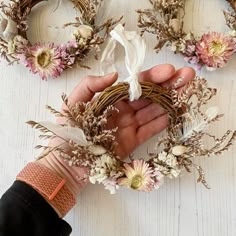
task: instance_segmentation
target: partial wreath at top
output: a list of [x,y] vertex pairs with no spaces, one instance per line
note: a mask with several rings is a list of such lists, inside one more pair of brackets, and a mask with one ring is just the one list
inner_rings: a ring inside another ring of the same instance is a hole
[[42,79],[55,78],[61,75],[64,70],[71,68],[76,65],[82,67],[88,67],[83,64],[83,60],[87,57],[90,51],[94,52],[96,58],[102,44],[109,35],[109,33],[120,19],[114,20],[111,18],[98,25],[96,19],[98,10],[103,0],[71,0],[76,8],[80,11],[81,16],[76,18],[74,23],[68,23],[63,26],[73,25],[76,28],[72,36],[72,39],[63,44],[57,45],[53,43],[39,43],[31,44],[27,37],[28,24],[27,22],[32,9],[36,5],[45,0],[10,0],[10,3],[0,2],[0,56],[6,59],[11,64],[16,62],[20,62],[30,69],[34,74],[38,74]]
[[182,54],[187,62],[195,65],[199,70],[204,66],[211,71],[224,66],[236,51],[236,0],[226,0],[230,5],[231,9],[227,11],[223,11],[226,20],[226,24],[230,29],[230,31],[226,33],[214,32],[209,32],[204,34],[200,37],[196,37],[192,32],[185,32],[184,29],[185,4],[186,0],[149,0],[153,7],[152,9],[138,10],[139,16],[138,25],[141,29],[141,35],[145,32],[151,33],[157,35],[157,44],[155,47],[156,52],[159,52],[165,45],[169,47],[172,52]]

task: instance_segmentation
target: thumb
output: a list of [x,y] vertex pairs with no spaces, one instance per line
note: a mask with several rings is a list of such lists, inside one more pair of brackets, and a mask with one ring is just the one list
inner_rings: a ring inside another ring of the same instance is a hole
[[75,87],[71,93],[68,98],[69,103],[73,105],[74,104],[80,101],[81,102],[87,102],[91,100],[95,94],[96,92],[100,92],[104,90],[106,88],[110,86],[117,80],[118,76],[117,72],[113,73],[111,73],[104,76],[89,76],[85,78]]

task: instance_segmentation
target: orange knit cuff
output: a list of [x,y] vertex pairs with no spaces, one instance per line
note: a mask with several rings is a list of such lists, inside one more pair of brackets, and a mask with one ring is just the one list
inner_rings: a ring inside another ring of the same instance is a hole
[[27,164],[23,170],[17,175],[16,179],[25,182],[37,191],[59,212],[62,217],[66,215],[75,204],[76,200],[74,196],[65,184],[66,184],[66,180],[62,178],[46,167],[36,162],[32,162]]

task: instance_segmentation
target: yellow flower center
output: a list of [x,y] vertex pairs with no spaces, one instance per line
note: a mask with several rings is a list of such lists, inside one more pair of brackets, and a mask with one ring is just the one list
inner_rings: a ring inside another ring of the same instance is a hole
[[45,68],[50,64],[51,60],[51,53],[48,51],[42,51],[37,57],[37,61],[40,67]]
[[224,53],[225,48],[224,44],[222,42],[216,41],[212,41],[209,48],[209,53],[214,56],[214,55],[218,55],[222,53],[223,51]]
[[131,188],[135,189],[139,189],[142,185],[143,180],[142,176],[138,175],[135,175],[132,179],[131,184]]

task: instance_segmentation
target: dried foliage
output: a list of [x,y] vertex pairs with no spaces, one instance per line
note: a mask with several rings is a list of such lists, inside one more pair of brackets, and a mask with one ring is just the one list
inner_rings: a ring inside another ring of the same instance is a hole
[[172,0],[167,1],[163,0],[149,0],[152,5],[153,9],[137,10],[138,15],[139,13],[138,22],[138,26],[141,30],[141,35],[145,32],[151,33],[156,35],[158,42],[156,46],[155,45],[155,49],[158,53],[167,42],[172,41],[176,41],[185,36],[185,33],[183,31],[183,21],[185,2],[184,0],[178,0],[180,1]]
[[[56,152],[66,161],[71,165],[87,167],[89,171],[86,177],[93,183],[98,182],[104,184],[106,189],[110,190],[111,194],[115,192],[119,186],[125,186],[136,190],[145,191],[150,191],[159,187],[164,177],[172,178],[176,178],[184,168],[190,173],[194,167],[199,175],[198,182],[200,182],[209,188],[205,179],[205,174],[202,168],[194,163],[194,157],[208,157],[214,155],[218,155],[229,149],[236,137],[236,131],[228,131],[220,138],[218,138],[208,132],[207,129],[211,123],[218,121],[223,116],[218,113],[218,109],[214,107],[205,108],[208,102],[216,93],[216,89],[209,88],[205,79],[198,78],[188,83],[183,90],[179,93],[175,90],[166,89],[158,85],[147,82],[141,82],[142,92],[142,97],[149,99],[153,102],[161,105],[169,114],[170,120],[170,124],[167,130],[167,136],[160,139],[156,146],[163,148],[161,152],[149,154],[149,159],[146,161],[142,159],[138,160],[131,159],[130,162],[123,162],[115,153],[115,149],[116,143],[114,135],[117,129],[110,130],[106,128],[110,117],[119,111],[114,106],[119,101],[129,99],[129,85],[126,83],[120,83],[105,90],[92,102],[70,105],[66,96],[62,96],[66,109],[60,112],[50,107],[47,108],[57,117],[62,117],[65,121],[64,125],[30,121],[29,124],[43,133],[42,138],[54,139],[56,137],[62,139],[68,145],[63,149],[62,145],[55,147],[46,147],[46,154],[51,151]],[[213,141],[212,148],[208,145],[204,145],[206,136]]]
[[234,0],[227,0],[225,1],[229,2],[230,5],[232,10],[227,11],[223,11],[225,16],[226,22],[228,27],[233,30],[236,30],[236,1]]

